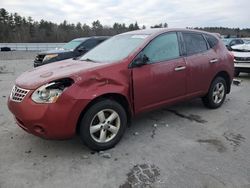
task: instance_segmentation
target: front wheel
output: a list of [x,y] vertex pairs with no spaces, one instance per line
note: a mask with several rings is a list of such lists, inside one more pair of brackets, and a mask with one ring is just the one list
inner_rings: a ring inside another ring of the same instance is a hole
[[217,77],[212,83],[209,89],[209,90],[208,94],[204,97],[202,99],[205,106],[212,109],[215,109],[219,107],[223,104],[224,100],[225,100],[227,87],[225,79],[221,77]]
[[120,104],[115,101],[109,99],[105,99],[96,103],[89,108],[84,115],[80,123],[80,136],[82,141],[91,149],[99,151],[108,149],[113,147],[119,142],[125,131],[127,124],[127,117],[126,113],[124,109]]

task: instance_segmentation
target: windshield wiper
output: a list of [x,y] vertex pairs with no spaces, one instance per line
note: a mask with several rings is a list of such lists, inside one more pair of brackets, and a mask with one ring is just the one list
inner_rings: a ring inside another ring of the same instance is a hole
[[85,58],[87,59],[81,59],[82,61],[95,62],[95,61],[89,58]]

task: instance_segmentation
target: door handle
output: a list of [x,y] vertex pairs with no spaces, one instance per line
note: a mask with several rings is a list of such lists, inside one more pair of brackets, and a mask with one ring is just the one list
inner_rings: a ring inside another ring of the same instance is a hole
[[214,63],[218,63],[219,60],[217,59],[213,59],[209,61],[209,63],[214,64]]
[[176,71],[181,71],[186,69],[186,66],[178,66],[180,67],[176,67],[175,70]]

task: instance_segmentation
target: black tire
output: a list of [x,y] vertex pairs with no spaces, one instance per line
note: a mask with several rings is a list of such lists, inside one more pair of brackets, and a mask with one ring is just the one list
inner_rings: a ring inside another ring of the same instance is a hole
[[[211,109],[215,109],[220,107],[223,103],[226,97],[227,89],[227,85],[225,79],[222,77],[218,77],[214,79],[209,89],[209,91],[206,96],[205,96],[202,98],[203,104],[207,107]],[[213,95],[215,88],[217,85],[218,84],[222,84],[224,87],[224,94],[222,98],[221,96],[221,101],[217,103],[216,103],[214,98]]]
[[235,77],[239,77],[240,73],[240,71],[236,69],[235,68],[234,75]]
[[[119,142],[123,135],[126,129],[127,125],[127,115],[123,107],[117,102],[113,100],[107,99],[105,99],[100,101],[93,104],[86,112],[82,118],[81,122],[80,123],[80,137],[84,144],[91,149],[97,151],[105,150],[109,149],[113,147]],[[118,114],[120,122],[120,127],[113,139],[105,143],[101,143],[95,140],[91,134],[90,131],[90,127],[93,119],[97,114],[99,112],[106,109],[110,109],[114,111]]]

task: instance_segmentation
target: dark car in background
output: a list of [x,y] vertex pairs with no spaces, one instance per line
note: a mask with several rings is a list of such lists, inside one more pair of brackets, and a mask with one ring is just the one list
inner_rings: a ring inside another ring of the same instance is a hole
[[34,67],[37,67],[46,64],[54,62],[72,58],[78,57],[84,54],[102,42],[109,38],[110,37],[104,36],[93,36],[95,37],[90,37],[78,38],[71,41],[67,43],[59,49],[51,50],[38,53],[34,61]]
[[228,50],[232,50],[232,48],[231,47],[236,45],[243,44],[244,44],[244,40],[239,38],[224,38],[226,39],[222,39],[224,43]]
[[8,51],[6,52],[11,51],[11,48],[9,47],[2,47],[1,46],[0,51],[4,52]]

